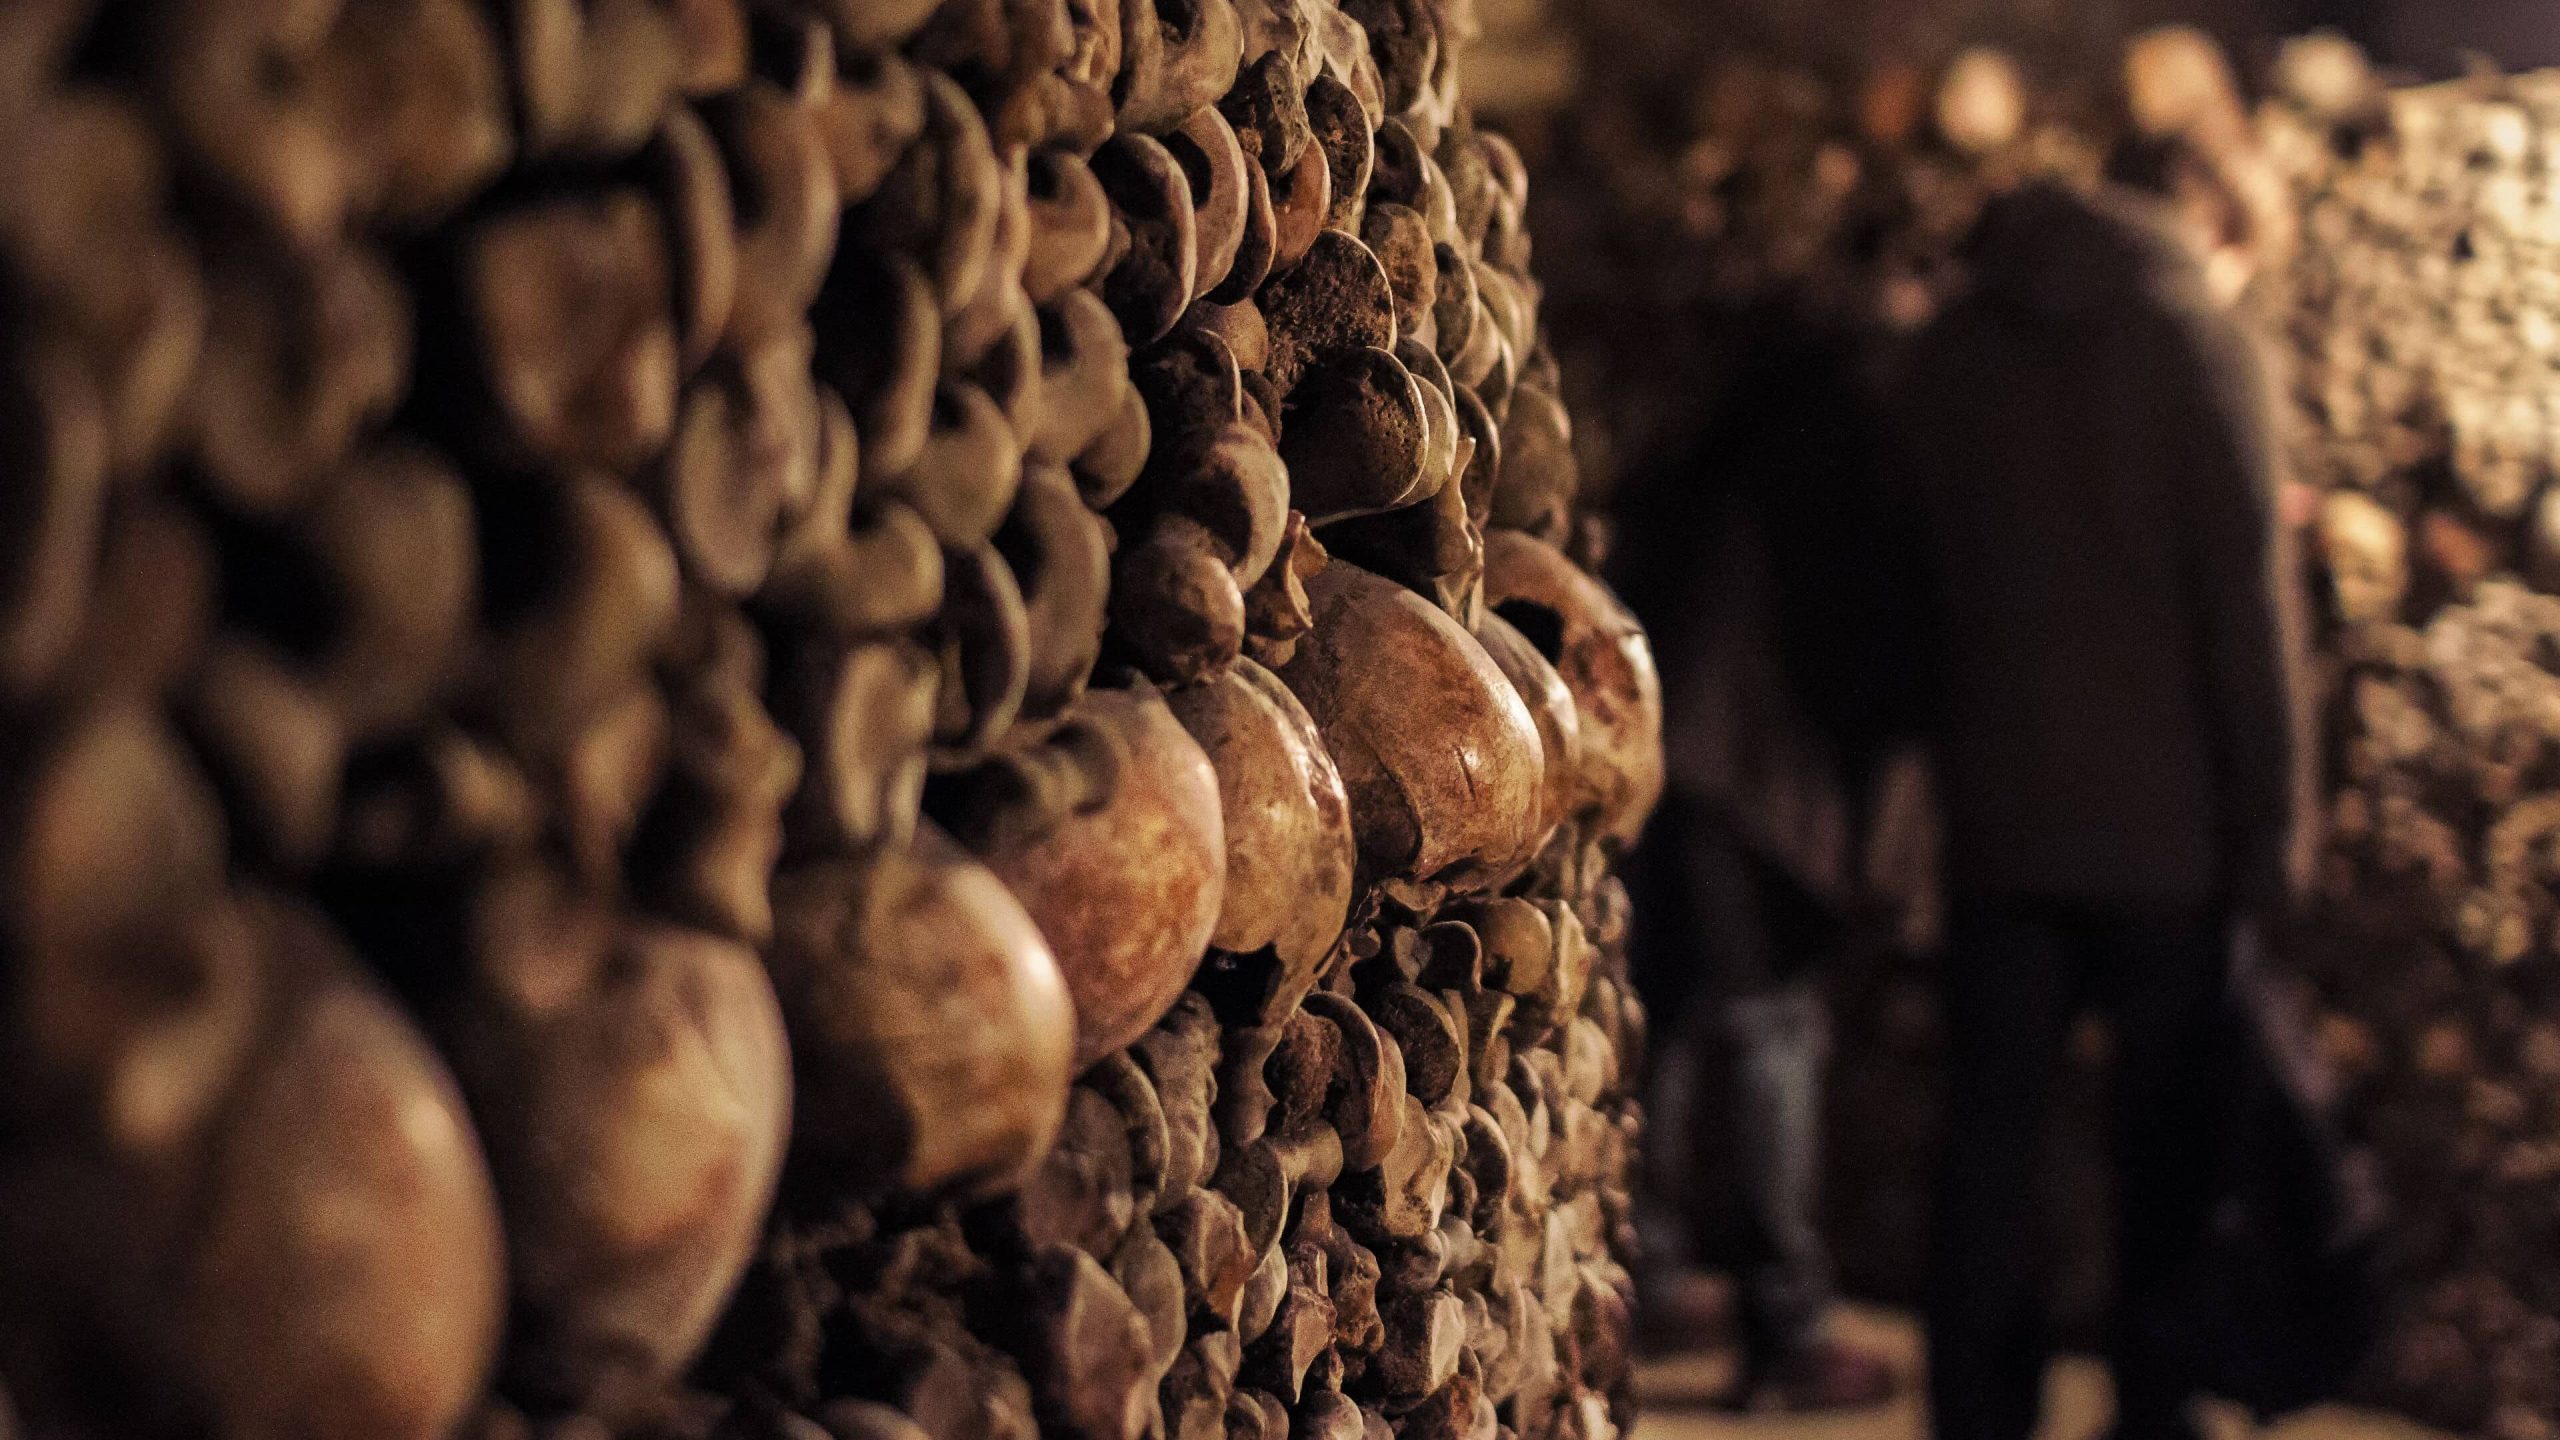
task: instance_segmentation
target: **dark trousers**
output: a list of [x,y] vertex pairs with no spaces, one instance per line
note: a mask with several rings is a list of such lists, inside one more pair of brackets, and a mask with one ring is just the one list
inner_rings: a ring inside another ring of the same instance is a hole
[[2111,1146],[2115,1170],[2117,1321],[2110,1352],[2124,1437],[2183,1435],[2184,1409],[2195,1388],[2179,1366],[2137,1338],[2208,1232],[2214,1170],[2230,1098],[2220,1051],[2231,932],[2223,915],[1995,899],[1958,900],[1952,916],[1946,995],[1950,1031],[1951,1103],[1937,1199],[1929,1320],[1931,1405],[1937,1440],[2025,1440],[2034,1429],[2048,1357],[2040,1229],[2043,1138],[2049,1100],[2073,1023],[2085,1006],[2099,1006],[2112,1031]]

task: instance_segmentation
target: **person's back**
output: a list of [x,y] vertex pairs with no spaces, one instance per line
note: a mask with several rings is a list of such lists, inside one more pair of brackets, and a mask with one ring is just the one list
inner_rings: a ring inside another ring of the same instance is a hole
[[2293,669],[2292,576],[2276,514],[2270,397],[2249,336],[2223,312],[2209,276],[2229,272],[2248,231],[2245,214],[2203,160],[2172,152],[2146,168],[2159,187],[2092,198],[2036,187],[1996,201],[1976,238],[1976,288],[1922,339],[1905,386],[1902,445],[1927,649],[1951,906],[1946,979],[1951,1105],[1942,1155],[1930,1321],[1932,1419],[1940,1440],[2025,1440],[2034,1428],[2045,1356],[2034,1227],[2045,1105],[2073,1018],[2093,1003],[2112,1021],[2117,1311],[2112,1357],[2124,1440],[2187,1440],[2196,1378],[2170,1337],[2181,1274],[2203,1254],[2230,1081],[2217,1053],[2235,927],[2287,897],[2306,754]]
[[2288,700],[2260,643],[2277,635],[2263,419],[2264,383],[2247,337],[2208,301],[2197,265],[2162,226],[2129,204],[2038,186],[1996,202],[1976,243],[1977,286],[1921,339],[1905,390],[1904,456],[1933,635],[1932,722],[1942,776],[1951,885],[1961,890],[2175,906],[2218,899],[2288,820],[2287,758],[2257,738],[2289,728]]

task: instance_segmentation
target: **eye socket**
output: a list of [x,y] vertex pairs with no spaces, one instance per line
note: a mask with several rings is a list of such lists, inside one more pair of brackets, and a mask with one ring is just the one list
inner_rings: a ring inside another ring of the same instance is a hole
[[1561,664],[1565,626],[1560,615],[1554,608],[1515,598],[1497,603],[1492,607],[1494,613],[1511,625],[1551,664]]

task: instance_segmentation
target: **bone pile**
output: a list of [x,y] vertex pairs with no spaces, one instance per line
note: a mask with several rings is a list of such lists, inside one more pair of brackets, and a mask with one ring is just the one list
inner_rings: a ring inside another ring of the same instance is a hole
[[2350,1114],[2393,1193],[2399,1312],[2374,1381],[2392,1401],[2451,1428],[2524,1440],[2560,1433],[2560,1291],[2553,1290],[2549,1218],[2560,1194],[2560,870],[2552,783],[2560,763],[2560,510],[2560,230],[2560,76],[2497,78],[2385,95],[2358,79],[2352,56],[2314,47],[2289,57],[2286,102],[2270,106],[2261,125],[2301,204],[2305,245],[2277,307],[2293,348],[2295,472],[2327,490],[2318,530],[2330,611],[2331,844],[2311,962],[2326,1004],[2326,1046],[2350,1083]]
[[1459,96],[1460,0],[22,0],[0,15],[0,1038],[0,1432],[30,1436],[821,1440],[1612,1440],[1623,1411],[1630,1074],[1642,1023],[1622,984],[1626,897],[1608,870],[1659,791],[1659,693],[1641,631],[1568,556],[1577,482],[1523,231],[1524,171]]

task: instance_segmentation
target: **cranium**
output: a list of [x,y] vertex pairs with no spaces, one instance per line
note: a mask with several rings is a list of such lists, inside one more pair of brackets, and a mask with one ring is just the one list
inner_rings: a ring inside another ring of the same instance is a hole
[[1223,903],[1226,845],[1217,776],[1208,758],[1155,693],[1142,689],[1089,692],[1051,744],[1103,746],[1114,756],[1116,772],[1101,799],[1072,805],[1052,824],[1024,824],[1008,813],[1029,799],[967,817],[967,837],[1022,902],[1059,960],[1076,1007],[1078,1069],[1133,1042],[1160,1018],[1183,991],[1211,942]]
[[1212,944],[1222,950],[1244,954],[1269,949],[1277,963],[1271,997],[1284,1007],[1308,986],[1340,931],[1351,897],[1356,852],[1342,779],[1305,710],[1272,673],[1248,659],[1239,659],[1227,674],[1169,697],[1173,712],[1207,753],[1219,779],[1227,853],[1224,901]]
[[318,921],[279,904],[257,905],[249,917],[281,998],[246,1070],[227,1095],[202,1198],[203,1226],[176,1299],[176,1326],[220,1432],[270,1433],[316,1423],[347,1433],[413,1440],[449,1435],[482,1388],[504,1317],[503,1239],[488,1169],[450,1073],[397,1005],[369,981]]
[[1659,797],[1664,778],[1661,749],[1662,703],[1658,672],[1645,633],[1614,595],[1551,546],[1519,532],[1495,531],[1486,535],[1485,603],[1514,626],[1552,663],[1575,699],[1582,739],[1583,812],[1591,816],[1599,835],[1631,843]]
[[609,1410],[643,1397],[690,1362],[747,1262],[774,1191],[789,1127],[790,1079],[782,1017],[756,952],[700,932],[615,921],[570,895],[536,865],[523,865],[486,886],[474,906],[476,984],[448,1012],[443,1033],[485,1136],[506,1216],[515,1318],[508,1351],[509,1384],[543,1401]]
[[1491,657],[1453,620],[1410,590],[1338,560],[1306,582],[1315,624],[1280,674],[1316,721],[1350,796],[1364,882],[1407,876],[1464,885],[1499,877],[1527,860],[1537,839],[1545,761],[1534,718]]
[[993,875],[928,824],[910,847],[862,865],[820,864],[776,879],[777,939],[771,964],[791,1035],[799,1098],[792,1137],[797,1156],[823,1166],[828,1187],[929,1191],[956,1183],[998,1186],[1011,1182],[1047,1148],[1065,1110],[1075,1017],[1055,958],[1020,904]]

